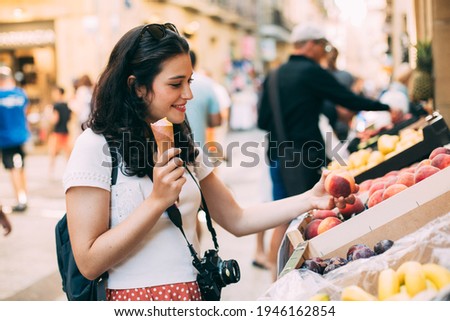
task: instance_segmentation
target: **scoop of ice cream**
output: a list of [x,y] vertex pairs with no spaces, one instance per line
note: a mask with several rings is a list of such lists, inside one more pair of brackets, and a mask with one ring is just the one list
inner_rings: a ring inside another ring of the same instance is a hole
[[151,128],[155,138],[158,148],[158,152],[161,154],[169,149],[174,147],[174,141],[173,124],[164,117],[156,122],[151,124]]

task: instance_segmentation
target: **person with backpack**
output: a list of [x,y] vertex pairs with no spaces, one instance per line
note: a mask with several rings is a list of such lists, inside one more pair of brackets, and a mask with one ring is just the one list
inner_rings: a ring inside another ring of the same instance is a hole
[[[196,233],[196,216],[203,197],[212,219],[226,230],[237,236],[249,235],[284,223],[313,208],[328,209],[354,201],[354,196],[336,199],[325,192],[324,185],[325,173],[317,185],[301,195],[274,202],[243,208],[237,203],[229,189],[217,177],[200,148],[196,147],[191,137],[191,131],[185,119],[186,103],[193,98],[190,86],[193,70],[189,55],[189,45],[172,23],[139,26],[128,31],[113,48],[106,68],[100,76],[93,94],[93,110],[81,134],[77,139],[66,168],[63,180],[67,207],[67,224],[74,258],[81,274],[91,281],[108,272],[106,300],[204,300],[205,279],[199,279],[199,265],[193,265],[191,254],[199,251]],[[164,118],[173,125],[175,146],[160,154],[155,146],[155,138],[150,125]],[[172,219],[174,206],[181,215],[183,234]],[[202,259],[214,264],[218,261],[213,251],[208,251]],[[229,266],[218,271],[223,281],[232,282],[228,278]],[[112,187],[112,163],[118,161],[117,177]],[[114,146],[118,155],[111,160],[110,146]],[[186,247],[186,240],[192,243],[192,247]]]

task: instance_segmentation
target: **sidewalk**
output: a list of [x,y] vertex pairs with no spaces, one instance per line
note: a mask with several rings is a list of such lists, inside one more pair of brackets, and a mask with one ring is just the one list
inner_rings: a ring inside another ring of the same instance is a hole
[[[64,170],[64,163],[62,159],[58,160],[54,179],[48,179],[48,158],[39,148],[29,155],[26,160],[29,197],[29,209],[23,213],[13,213],[9,215],[13,226],[13,232],[7,237],[0,236],[0,300],[37,300],[44,301],[65,300],[65,296],[61,289],[61,283],[56,261],[54,234],[54,228],[57,221],[65,212],[65,202],[60,179]],[[257,130],[242,132],[233,132],[226,136],[226,140],[242,147],[245,142],[256,142],[259,146],[246,148],[247,153],[243,155],[240,148],[233,148],[229,158],[228,167],[224,162],[216,172],[231,189],[239,203],[244,206],[267,200],[270,194],[270,181],[267,168],[263,161],[264,153],[262,147],[263,133]],[[252,235],[240,238],[236,238],[217,226],[218,241],[220,245],[220,255],[223,260],[236,259],[239,263],[241,270],[241,282],[224,287],[221,300],[255,300],[265,292],[272,282],[270,272],[253,267],[252,262],[256,236]],[[2,167],[0,173],[0,199],[5,206],[13,205],[14,199],[8,175]],[[206,225],[203,225],[202,252],[212,246]],[[257,157],[261,159],[253,166],[249,166]],[[268,238],[271,233],[266,233]]]

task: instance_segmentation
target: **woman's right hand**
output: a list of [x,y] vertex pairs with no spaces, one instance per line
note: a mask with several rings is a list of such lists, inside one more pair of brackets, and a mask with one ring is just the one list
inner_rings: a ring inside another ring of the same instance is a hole
[[153,171],[153,189],[151,197],[155,197],[158,201],[163,203],[167,208],[176,202],[183,186],[186,181],[184,174],[185,170],[183,166],[183,160],[176,155],[180,155],[181,149],[177,148],[171,148],[162,154],[158,154],[158,158]]

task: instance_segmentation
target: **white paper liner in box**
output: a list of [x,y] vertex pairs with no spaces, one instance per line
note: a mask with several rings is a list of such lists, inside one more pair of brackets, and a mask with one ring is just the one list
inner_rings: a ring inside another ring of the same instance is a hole
[[258,300],[274,300],[279,301],[298,300],[303,301],[320,292],[329,294],[332,300],[339,300],[342,289],[350,285],[357,285],[376,296],[377,290],[377,281],[379,272],[389,267],[395,270],[404,262],[411,260],[422,263],[435,262],[450,270],[450,213],[446,214],[432,221],[415,232],[407,235],[396,241],[390,249],[384,253],[367,259],[361,259],[353,261],[322,276],[309,270],[293,270],[275,282]]

